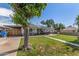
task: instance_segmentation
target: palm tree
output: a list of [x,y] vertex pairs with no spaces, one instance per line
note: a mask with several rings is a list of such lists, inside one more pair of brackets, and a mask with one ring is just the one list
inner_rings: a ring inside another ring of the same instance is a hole
[[41,16],[42,11],[44,10],[47,5],[48,4],[38,3],[12,3],[10,4],[14,12],[15,12],[12,17],[13,18],[13,22],[16,24],[18,24],[22,25],[22,26],[24,30],[24,50],[28,50],[29,48],[28,42],[29,36],[29,27],[30,19],[31,19],[36,16],[38,17]]

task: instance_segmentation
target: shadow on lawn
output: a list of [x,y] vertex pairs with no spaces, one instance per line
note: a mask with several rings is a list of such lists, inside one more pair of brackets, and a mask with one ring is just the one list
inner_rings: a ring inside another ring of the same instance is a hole
[[[73,52],[74,51],[78,50],[79,52],[79,47],[77,46],[76,46],[69,44],[66,43],[64,44],[73,48]],[[69,42],[77,44],[79,44],[79,39],[78,39],[74,41],[69,41]]]
[[79,44],[79,39],[77,39],[73,41],[69,41],[76,44]]
[[20,48],[12,50],[5,52],[1,53],[0,56],[4,56],[11,53],[22,50],[24,47],[25,46],[21,46]]

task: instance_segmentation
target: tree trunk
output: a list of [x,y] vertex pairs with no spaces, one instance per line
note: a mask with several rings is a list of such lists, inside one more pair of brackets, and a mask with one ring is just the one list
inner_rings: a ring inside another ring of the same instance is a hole
[[24,50],[28,50],[29,48],[28,42],[29,38],[29,28],[28,27],[24,27]]

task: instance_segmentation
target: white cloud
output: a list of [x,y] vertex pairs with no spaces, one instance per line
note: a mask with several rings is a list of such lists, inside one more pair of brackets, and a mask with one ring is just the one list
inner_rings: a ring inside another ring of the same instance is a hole
[[5,23],[0,23],[0,26],[7,25],[16,25],[13,23],[9,23],[11,24]]
[[9,16],[13,14],[13,11],[9,9],[5,8],[0,8],[0,16],[2,16],[11,17]]

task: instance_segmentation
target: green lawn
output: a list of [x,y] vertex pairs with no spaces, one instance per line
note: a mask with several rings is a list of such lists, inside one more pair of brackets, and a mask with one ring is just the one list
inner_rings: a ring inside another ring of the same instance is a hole
[[[40,56],[38,55],[43,56],[59,56],[63,55],[61,56],[66,55],[79,55],[79,50],[76,50],[79,48],[72,48],[72,47],[65,44],[61,42],[53,40],[46,38],[43,36],[39,37],[41,36],[37,37],[30,37],[30,41],[29,39],[30,45],[31,45],[33,49],[30,51],[28,51],[24,52],[23,50],[17,51],[17,55],[20,56]],[[20,46],[24,45],[23,44],[23,38],[20,43]]]
[[60,39],[71,42],[79,44],[79,39],[78,41],[77,36],[73,36],[67,35],[63,35],[57,34],[59,35],[51,36],[52,37]]

